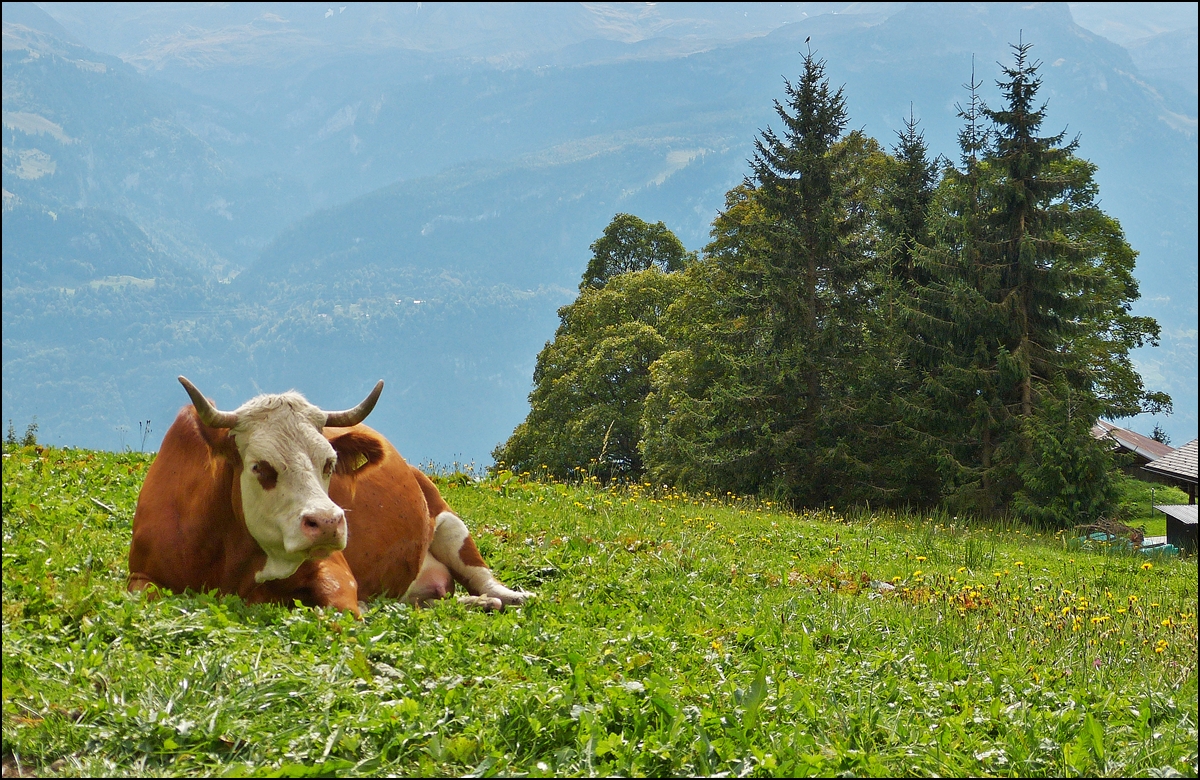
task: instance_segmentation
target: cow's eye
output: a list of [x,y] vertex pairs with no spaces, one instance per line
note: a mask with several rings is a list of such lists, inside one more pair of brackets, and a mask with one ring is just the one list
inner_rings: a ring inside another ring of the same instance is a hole
[[336,458],[331,458],[326,461],[324,468],[324,472],[325,476],[331,476],[334,470],[336,463]]
[[275,468],[265,461],[259,461],[252,464],[251,471],[257,478],[264,489],[269,490],[275,487],[278,477],[278,473]]

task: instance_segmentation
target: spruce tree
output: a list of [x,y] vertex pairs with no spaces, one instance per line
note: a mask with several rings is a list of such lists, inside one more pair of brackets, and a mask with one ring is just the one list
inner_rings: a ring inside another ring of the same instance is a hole
[[[1066,430],[1057,420],[1064,408],[1118,416],[1164,407],[1169,398],[1146,392],[1128,357],[1130,349],[1157,340],[1157,324],[1151,319],[1129,315],[1129,305],[1138,295],[1132,274],[1134,257],[1116,222],[1098,209],[1094,165],[1075,156],[1079,139],[1064,143],[1065,132],[1041,137],[1046,108],[1035,104],[1041,82],[1027,43],[1014,46],[1016,60],[999,83],[1004,105],[995,111],[977,102],[973,78],[971,107],[961,112],[967,124],[960,136],[962,168],[947,171],[935,202],[936,246],[918,254],[931,279],[916,292],[909,315],[912,341],[932,358],[922,397],[908,407],[910,420],[939,446],[953,497],[981,511],[1005,511],[1019,493],[1018,512],[1046,520],[1028,507],[1052,501],[1046,490],[1055,481],[1035,472],[1051,463],[1044,455],[1049,430]],[[1075,463],[1098,463],[1090,441],[1063,434],[1059,447],[1073,442]],[[1107,488],[1102,479],[1091,483],[1093,498],[1074,502],[1077,506],[1099,507]],[[986,134],[978,128],[981,116],[993,125]],[[1071,405],[1060,396],[1072,393]]]
[[1090,184],[1090,171],[1069,167],[1079,139],[1064,144],[1065,130],[1053,136],[1037,135],[1045,118],[1045,105],[1034,107],[1041,80],[1036,74],[1040,63],[1029,60],[1030,43],[1015,46],[1015,65],[1004,69],[1006,80],[997,82],[1006,103],[1002,109],[983,111],[993,121],[995,141],[988,158],[996,173],[990,195],[989,239],[981,244],[981,261],[995,269],[998,277],[992,304],[1004,308],[1008,330],[1001,338],[1010,370],[1016,373],[1018,398],[1008,400],[1010,405],[1023,419],[1032,416],[1036,382],[1052,380],[1064,361],[1059,348],[1084,310],[1077,296],[1071,295],[1090,284],[1083,274],[1089,248],[1068,234],[1074,213],[1070,206],[1071,197]]
[[872,249],[868,218],[883,154],[877,143],[857,132],[843,136],[847,120],[843,91],[830,89],[824,63],[809,54],[798,82],[785,81],[786,104],[774,101],[782,130],[765,129],[756,140],[751,177],[728,195],[726,211],[714,222],[712,243],[707,248],[702,287],[679,310],[690,312],[679,327],[690,334],[686,350],[663,356],[671,371],[652,369],[656,391],[647,404],[647,422],[647,461],[653,473],[664,479],[772,495],[801,505],[853,500],[846,488],[867,480],[869,467],[862,458],[855,404],[863,398],[861,370],[865,346],[864,314],[871,304],[867,272]]
[[883,243],[882,253],[887,260],[889,275],[905,286],[922,281],[922,272],[915,259],[916,246],[928,245],[928,215],[937,180],[937,164],[929,158],[923,132],[916,130],[919,122],[913,115],[910,105],[910,114],[903,131],[897,131],[897,142],[893,147],[894,159],[889,169],[878,220]]
[[866,312],[866,358],[860,369],[860,386],[867,399],[859,407],[857,430],[865,450],[870,453],[869,480],[875,491],[871,502],[898,505],[927,505],[938,501],[940,485],[932,449],[902,421],[905,400],[917,393],[921,379],[929,365],[926,354],[904,333],[905,313],[916,290],[929,281],[929,274],[918,261],[918,255],[930,245],[928,218],[938,176],[937,163],[929,158],[927,145],[910,106],[910,113],[893,147],[894,156],[887,157],[877,212],[879,246],[871,283],[875,290],[875,305]]
[[913,248],[920,276],[905,304],[907,351],[921,375],[921,391],[898,399],[905,421],[939,456],[943,493],[953,506],[987,513],[1003,508],[1004,496],[1016,489],[1015,474],[1005,458],[997,458],[997,453],[1011,437],[1012,422],[1001,399],[1004,379],[999,370],[997,333],[1005,319],[990,303],[995,281],[995,271],[984,263],[980,252],[987,239],[985,198],[991,172],[986,157],[991,137],[979,92],[980,85],[972,67],[967,104],[955,106],[963,125],[958,134],[959,166],[946,163],[927,218],[931,244]]
[[[1075,156],[1079,138],[1064,144],[1065,131],[1053,136],[1038,136],[1045,114],[1045,105],[1035,108],[1039,63],[1030,60],[1028,43],[1015,46],[1015,64],[1004,70],[1006,79],[998,83],[1006,102],[1002,109],[984,111],[995,125],[995,143],[989,156],[998,173],[989,214],[993,241],[984,244],[982,255],[999,269],[999,289],[994,304],[1007,313],[1010,326],[1000,356],[1017,383],[1017,396],[1006,399],[1011,410],[1020,416],[1022,498],[1034,494],[1033,487],[1045,485],[1038,468],[1065,468],[1065,464],[1037,464],[1036,443],[1045,440],[1046,421],[1062,417],[1062,407],[1088,417],[1075,425],[1089,428],[1101,412],[1129,414],[1170,403],[1163,394],[1147,394],[1128,359],[1129,349],[1157,339],[1159,327],[1153,319],[1129,315],[1129,305],[1138,295],[1132,273],[1135,254],[1125,241],[1118,224],[1098,209],[1094,165]],[[1073,505],[1095,511],[1111,502],[1107,480],[1096,477],[1069,487]],[[1060,447],[1072,441],[1071,462],[1098,462],[1096,442],[1076,436],[1061,436]],[[1026,500],[1017,504],[1018,512],[1037,517]],[[1049,507],[1062,503],[1060,496],[1042,497]],[[1058,509],[1057,516],[1065,518],[1072,513]]]

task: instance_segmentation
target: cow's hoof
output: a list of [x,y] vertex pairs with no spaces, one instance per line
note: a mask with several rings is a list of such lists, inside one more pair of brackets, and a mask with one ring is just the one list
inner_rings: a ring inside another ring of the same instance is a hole
[[469,607],[482,609],[485,611],[499,611],[504,609],[504,602],[500,599],[484,595],[478,596],[464,595],[458,597],[459,603]]
[[497,599],[507,606],[521,606],[536,595],[532,592],[520,591],[515,591],[508,588],[497,582],[493,582],[491,586],[486,591],[486,595]]

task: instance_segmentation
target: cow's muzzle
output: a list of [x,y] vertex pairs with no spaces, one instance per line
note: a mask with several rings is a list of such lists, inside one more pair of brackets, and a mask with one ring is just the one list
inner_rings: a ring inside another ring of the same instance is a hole
[[311,558],[323,558],[335,551],[346,548],[347,529],[344,511],[339,508],[326,511],[315,511],[304,514],[301,519],[301,528],[310,543],[308,549]]

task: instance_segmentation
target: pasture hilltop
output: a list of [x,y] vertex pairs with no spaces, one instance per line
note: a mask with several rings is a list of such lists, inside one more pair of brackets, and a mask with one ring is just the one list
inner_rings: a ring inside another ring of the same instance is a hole
[[952,517],[814,511],[799,515],[731,496],[684,495],[643,485],[605,491],[587,479],[571,484],[535,481],[505,471],[483,480],[458,472],[437,477],[448,502],[472,524],[479,546],[505,580],[540,593],[524,608],[483,615],[449,601],[419,611],[389,600],[373,601],[359,622],[346,613],[263,605],[198,593],[149,600],[124,592],[131,516],[150,455],[29,446],[6,448],[3,460],[3,721],[5,774],[49,771],[66,775],[328,774],[781,775],[1195,775],[1197,755],[1197,576],[1195,560],[1152,559],[1109,549],[1080,549],[1066,539]]

